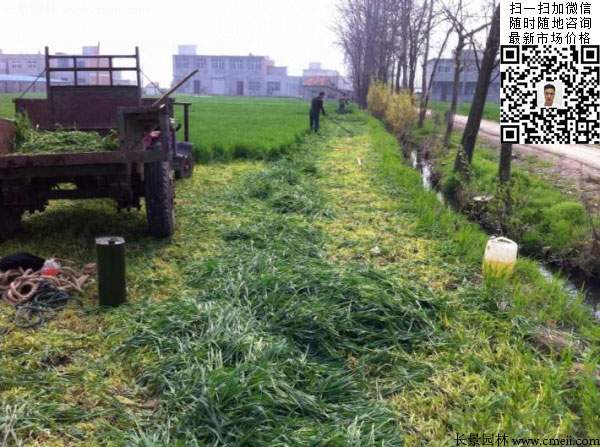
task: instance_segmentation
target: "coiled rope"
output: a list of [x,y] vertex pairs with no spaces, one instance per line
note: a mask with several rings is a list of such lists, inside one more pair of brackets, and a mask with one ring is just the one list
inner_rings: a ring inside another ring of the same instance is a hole
[[34,327],[42,324],[52,318],[60,310],[67,306],[70,301],[76,301],[82,306],[81,300],[71,297],[69,292],[83,293],[84,284],[95,274],[96,264],[87,264],[81,273],[67,266],[61,267],[56,276],[48,276],[42,275],[41,271],[25,270],[21,268],[0,272],[0,298],[9,304],[16,308],[15,319],[15,324],[20,327]]

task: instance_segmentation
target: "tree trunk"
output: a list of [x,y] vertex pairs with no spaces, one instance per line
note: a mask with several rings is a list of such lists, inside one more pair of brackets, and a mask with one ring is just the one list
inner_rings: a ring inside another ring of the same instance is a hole
[[425,30],[425,39],[422,69],[422,81],[421,85],[420,108],[418,127],[421,128],[424,122],[426,111],[424,106],[427,89],[427,65],[429,54],[431,28],[431,24],[433,15],[433,6],[434,0],[430,0],[429,5],[426,0],[425,6],[429,8],[428,13],[428,21]]
[[447,118],[447,126],[444,141],[444,147],[449,147],[451,137],[454,125],[454,118],[456,113],[460,83],[460,76],[462,69],[462,54],[464,46],[465,37],[462,33],[458,32],[458,41],[455,53],[454,63],[455,67],[452,98],[451,106]]
[[501,183],[508,183],[510,179],[511,173],[512,149],[512,143],[502,143],[501,146],[500,162],[499,167],[499,177]]
[[[433,66],[429,77],[429,81],[426,89],[422,94],[422,98],[420,106],[419,124],[418,125],[419,128],[423,127],[424,121],[426,116],[427,108],[429,100],[431,93],[433,82],[438,65],[452,31],[452,29],[450,29],[447,34]],[[424,73],[426,73],[427,69],[425,64],[424,69]]]
[[462,143],[468,164],[472,162],[474,150],[483,114],[492,73],[494,69],[496,57],[498,53],[500,41],[500,7],[497,6],[493,16],[491,29],[487,40],[486,47],[481,64],[476,88],[468,119],[462,139]]

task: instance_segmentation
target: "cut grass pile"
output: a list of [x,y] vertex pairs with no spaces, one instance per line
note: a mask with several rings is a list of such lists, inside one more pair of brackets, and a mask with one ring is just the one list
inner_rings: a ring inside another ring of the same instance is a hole
[[65,131],[58,130],[54,131],[43,131],[33,128],[28,118],[23,115],[19,114],[16,121],[17,134],[13,153],[18,154],[56,154],[86,152],[99,152],[115,150],[119,149],[119,143],[116,131],[112,131],[104,137],[100,136],[97,132]]
[[[16,119],[17,131],[14,153],[19,154],[55,154],[85,152],[99,152],[119,149],[118,137],[115,130],[102,138],[97,132],[65,131],[58,130],[52,132],[35,129],[27,118],[21,115],[15,117],[13,99],[18,95],[8,94],[0,94],[0,118]],[[40,94],[31,94],[27,97],[40,97]]]
[[[226,161],[236,158],[270,159],[289,151],[291,147],[299,142],[308,129],[308,103],[297,99],[284,99],[220,97],[195,97],[179,96],[178,100],[190,101],[193,105],[190,110],[190,138],[195,147],[196,159],[203,162],[212,161]],[[182,122],[182,115],[180,111],[177,118]]]
[[[483,118],[487,120],[499,122],[500,120],[500,108],[499,104],[487,101],[485,105]],[[450,102],[430,101],[429,104],[429,108],[439,113],[443,117],[450,107]],[[466,102],[462,103],[459,103],[457,107],[457,114],[461,115],[468,116],[471,106],[471,102]]]
[[[513,282],[481,283],[480,262],[486,237],[477,227],[438,203],[433,193],[422,190],[419,174],[404,166],[395,139],[374,120],[357,114],[341,118],[353,137],[325,120],[323,135],[310,135],[287,156],[274,163],[243,161],[198,166],[193,178],[178,184],[177,211],[179,229],[171,242],[143,238],[143,215],[110,213],[103,202],[75,207],[67,201],[53,205],[48,213],[25,221],[26,235],[0,246],[0,256],[21,248],[44,256],[65,255],[83,264],[93,259],[93,236],[110,228],[127,237],[130,304],[111,310],[95,309],[92,290],[85,296],[86,313],[66,312],[37,332],[10,331],[10,310],[0,305],[3,359],[0,368],[0,439],[20,439],[31,445],[214,445],[265,446],[314,445],[355,446],[450,445],[459,433],[506,432],[515,436],[595,436],[600,412],[600,396],[595,380],[600,334],[579,299],[568,300],[559,281],[545,282],[532,262],[521,258]],[[539,327],[548,327],[570,341],[559,348],[539,337]]]

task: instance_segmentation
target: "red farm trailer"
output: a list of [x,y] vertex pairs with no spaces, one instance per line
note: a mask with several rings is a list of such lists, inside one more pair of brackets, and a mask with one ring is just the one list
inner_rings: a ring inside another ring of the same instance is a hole
[[[191,73],[181,82],[158,100],[142,98],[141,75],[138,49],[131,55],[51,55],[46,47],[45,55],[47,99],[15,99],[15,112],[26,114],[34,126],[50,131],[58,129],[92,131],[104,134],[114,129],[118,132],[119,149],[114,151],[94,152],[82,148],[74,153],[46,154],[28,154],[10,153],[0,156],[0,240],[8,238],[20,230],[23,212],[44,211],[51,199],[72,199],[113,198],[120,209],[140,208],[140,198],[145,198],[149,234],[158,237],[168,237],[174,232],[174,176],[185,177],[192,175],[193,165],[192,146],[189,142],[188,115],[189,103],[176,103],[169,96],[196,72]],[[177,142],[173,108],[183,104],[185,141]],[[135,84],[124,84],[118,72],[135,72]],[[62,190],[58,186],[66,183],[75,186]]]

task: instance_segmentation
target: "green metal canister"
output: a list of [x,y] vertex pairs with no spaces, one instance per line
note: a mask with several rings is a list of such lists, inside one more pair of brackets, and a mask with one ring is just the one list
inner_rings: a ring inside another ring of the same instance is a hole
[[110,306],[114,307],[118,306],[126,301],[125,246],[125,240],[121,237],[101,237],[96,238],[97,258],[98,285],[99,303],[102,306]]

